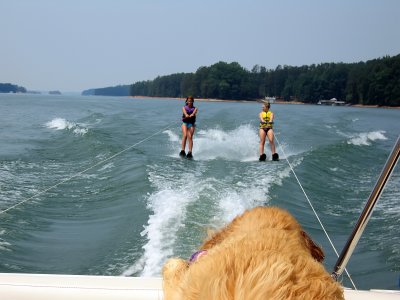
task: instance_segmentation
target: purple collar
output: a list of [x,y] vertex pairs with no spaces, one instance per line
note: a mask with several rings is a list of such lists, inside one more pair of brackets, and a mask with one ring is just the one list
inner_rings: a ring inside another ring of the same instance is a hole
[[207,250],[200,250],[196,252],[192,254],[192,255],[189,260],[189,263],[193,263],[198,260],[199,257],[204,255],[207,254]]

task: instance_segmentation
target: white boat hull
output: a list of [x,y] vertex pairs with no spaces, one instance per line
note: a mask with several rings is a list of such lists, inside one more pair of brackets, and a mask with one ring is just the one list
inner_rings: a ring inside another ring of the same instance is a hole
[[92,276],[70,275],[53,275],[31,274],[12,274],[2,273],[0,276],[0,290],[1,300],[65,300],[69,299],[80,300],[80,299],[89,300],[93,299],[100,300],[114,299],[122,300],[129,299],[146,300],[150,299],[159,300],[163,299],[162,292],[162,283],[161,278],[122,277],[110,276]]
[[[106,276],[68,275],[25,274],[15,273],[0,273],[0,290],[1,300],[68,300],[72,299],[77,300],[116,300],[114,299],[123,300],[127,299],[134,300],[159,300],[163,299],[162,286],[162,278],[126,277]],[[345,300],[389,300],[400,299],[400,291],[376,290],[365,291],[345,289]]]

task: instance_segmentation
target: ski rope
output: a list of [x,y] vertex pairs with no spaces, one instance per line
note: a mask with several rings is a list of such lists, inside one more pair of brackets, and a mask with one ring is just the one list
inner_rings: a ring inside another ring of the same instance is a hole
[[[339,255],[331,239],[317,213],[302,185],[286,155],[283,147],[279,141],[276,135],[274,135],[274,136],[278,143],[279,147],[281,150],[293,174],[303,193],[310,206],[320,225],[327,238],[333,249],[338,258],[340,256]],[[347,275],[355,290],[357,290],[357,289],[351,277],[346,268],[345,267],[345,271]]]
[[171,123],[166,127],[149,136],[138,142],[109,157],[96,163],[93,165],[73,175],[60,181],[54,185],[47,188],[46,189],[39,192],[30,197],[23,200],[1,211],[0,210],[0,215],[9,211],[33,199],[34,198],[46,193],[62,184],[63,184],[83,174],[90,170],[111,160],[129,150],[148,140],[171,127],[176,124],[175,120],[173,123]]

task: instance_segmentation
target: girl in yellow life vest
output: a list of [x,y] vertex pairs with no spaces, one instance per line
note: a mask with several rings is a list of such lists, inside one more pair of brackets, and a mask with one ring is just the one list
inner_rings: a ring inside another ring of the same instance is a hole
[[266,161],[266,156],[264,152],[264,148],[266,139],[268,137],[272,155],[272,160],[279,160],[279,155],[275,151],[273,124],[274,116],[273,112],[269,110],[270,108],[270,103],[263,103],[263,109],[259,115],[260,123],[259,127],[260,143],[259,148],[260,156],[259,161]]

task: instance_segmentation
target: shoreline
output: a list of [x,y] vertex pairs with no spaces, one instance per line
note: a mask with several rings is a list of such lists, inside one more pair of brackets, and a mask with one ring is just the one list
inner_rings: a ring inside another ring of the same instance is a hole
[[[195,98],[195,101],[204,102],[227,102],[250,103],[256,103],[260,104],[262,100],[227,100],[208,98]],[[370,105],[354,104],[351,104],[347,105],[341,105],[344,107],[349,107],[370,108],[374,108],[395,109],[400,109],[400,106],[388,106]],[[141,99],[145,99],[147,98],[152,99],[179,100],[183,101],[187,98],[173,97],[164,97],[142,96],[127,96],[128,98]],[[301,102],[299,101],[284,101],[276,100],[270,103],[273,104],[278,104],[299,105],[317,105],[317,104]],[[330,106],[328,105],[320,105],[323,106]]]
[[[204,102],[240,102],[245,103],[256,102],[258,101],[248,100],[227,100],[208,98],[195,98],[194,97],[195,101]],[[162,97],[142,96],[127,96],[130,98],[137,98],[148,99],[146,98],[152,99],[171,100],[178,100],[185,101],[186,99],[187,98],[173,97]]]

